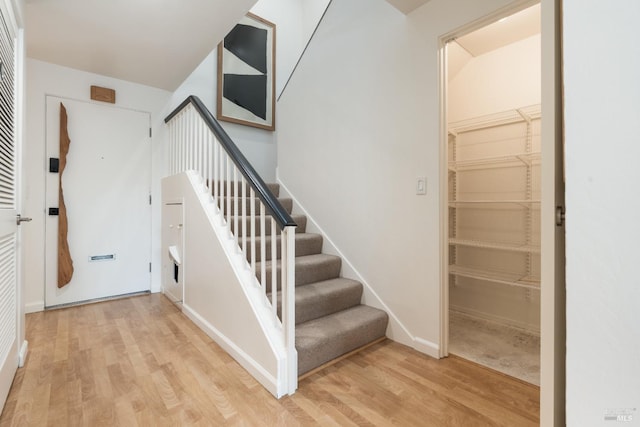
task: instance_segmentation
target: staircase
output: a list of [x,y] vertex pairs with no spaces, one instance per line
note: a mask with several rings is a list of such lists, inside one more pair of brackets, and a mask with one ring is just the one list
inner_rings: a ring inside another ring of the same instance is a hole
[[[385,336],[388,319],[388,315],[383,311],[361,304],[363,289],[361,282],[340,277],[341,265],[341,257],[322,253],[322,245],[323,239],[321,235],[306,232],[306,216],[293,214],[292,217],[297,225],[295,239],[295,283],[296,287],[295,308],[296,312],[295,345],[298,355],[298,376],[303,375],[345,354],[358,349]],[[266,288],[268,296],[273,290],[271,269],[275,267],[280,270],[280,239],[278,239],[275,261],[271,249],[271,237],[266,237],[265,253],[266,273]],[[279,185],[268,183],[268,187],[284,208],[291,214],[293,200],[286,198],[279,198]],[[256,259],[260,259],[260,238],[256,238]],[[261,264],[256,265],[257,276],[260,280]],[[270,231],[270,221],[266,221],[266,236]],[[279,292],[281,283],[277,283],[275,289]],[[260,224],[256,222],[255,226],[258,234]],[[244,227],[239,226],[239,237]],[[247,250],[247,260],[252,255]],[[279,294],[277,301],[283,301]]]
[[306,233],[307,218],[300,215],[292,215],[292,199],[278,198],[280,186],[266,184],[199,98],[189,95],[165,120],[168,126],[168,176],[163,181],[163,204],[171,205],[176,200],[182,200],[187,233],[184,238],[185,256],[183,271],[185,277],[183,311],[246,369],[277,398],[295,393],[299,377],[309,375],[329,363],[384,338],[388,320],[386,312],[360,304],[363,292],[362,283],[340,277],[342,260],[336,256],[322,253],[323,239],[319,234]]

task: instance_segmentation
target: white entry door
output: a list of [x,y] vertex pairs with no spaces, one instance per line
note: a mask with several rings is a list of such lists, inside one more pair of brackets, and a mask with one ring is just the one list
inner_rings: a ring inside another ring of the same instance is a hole
[[148,113],[70,99],[48,96],[46,100],[46,141],[48,158],[58,158],[60,154],[60,103],[65,106],[68,118],[67,127],[70,143],[65,167],[61,178],[68,223],[68,243],[74,271],[69,283],[59,289],[57,276],[58,238],[58,216],[48,208],[58,208],[59,173],[51,172],[47,173],[46,196],[47,218],[46,223],[46,280],[45,305],[48,307],[150,290],[150,243],[151,221],[150,190],[151,160],[150,117]]

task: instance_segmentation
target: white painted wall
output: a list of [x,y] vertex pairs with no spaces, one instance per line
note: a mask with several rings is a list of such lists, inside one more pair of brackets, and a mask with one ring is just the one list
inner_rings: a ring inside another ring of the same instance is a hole
[[90,101],[90,85],[97,85],[116,89],[116,106],[150,112],[153,131],[152,145],[152,197],[159,202],[154,204],[152,214],[152,256],[153,262],[151,286],[152,291],[160,291],[160,177],[164,175],[163,139],[165,134],[160,130],[164,125],[160,110],[169,100],[171,93],[166,91],[55,65],[31,59],[26,61],[26,94],[27,104],[24,154],[25,176],[23,215],[32,217],[33,221],[23,228],[23,262],[25,266],[23,278],[25,290],[23,301],[27,312],[42,310],[44,303],[44,253],[46,208],[45,203],[45,175],[48,169],[48,161],[45,157],[45,95],[52,95]]
[[638,166],[640,125],[638,103],[640,99],[640,50],[637,19],[640,15],[640,3],[633,0],[606,2],[594,0],[565,0],[563,4],[566,200],[567,388],[567,426],[608,425],[617,423],[603,421],[606,409],[634,409],[632,422],[620,424],[640,426],[640,309],[640,283],[636,269],[638,262],[637,242],[640,238],[640,201],[636,187],[640,181],[640,170]]
[[[439,148],[438,47],[439,37],[508,3],[503,0],[473,1],[432,0],[406,17],[383,0],[334,0],[329,8],[322,24],[279,103],[278,160],[279,177],[373,289],[397,316],[414,338],[408,344],[420,348],[430,347],[438,349],[440,341],[440,270]],[[427,180],[427,196],[415,195],[415,178],[424,175]]]
[[[276,27],[276,95],[280,94],[325,8],[329,0],[260,0],[250,11],[255,14],[274,23]],[[276,144],[278,125],[278,108],[276,105],[276,132],[273,132],[221,121],[222,126],[265,181],[270,182],[275,181],[276,157]],[[167,115],[188,96],[197,95],[215,116],[216,110],[217,82],[217,49],[214,49],[173,94],[171,101],[166,110]]]
[[541,56],[540,35],[536,35],[485,54],[471,59],[460,70],[449,83],[448,90],[449,101],[448,120],[452,122],[528,106],[541,103]]
[[458,43],[452,42],[447,45],[447,70],[448,80],[449,84],[465,65],[474,58],[468,51],[461,47]]
[[260,0],[252,7],[251,12],[276,24],[276,54],[277,58],[276,65],[276,95],[280,95],[298,60],[324,12],[330,0]]

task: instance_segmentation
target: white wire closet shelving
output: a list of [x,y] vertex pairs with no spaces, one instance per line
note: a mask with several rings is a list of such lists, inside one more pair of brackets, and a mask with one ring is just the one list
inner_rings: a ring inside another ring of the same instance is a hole
[[459,208],[463,208],[467,207],[471,208],[486,205],[498,206],[505,205],[518,205],[522,207],[529,208],[533,207],[540,204],[540,200],[511,199],[505,199],[503,200],[466,200],[450,201],[449,204],[450,207]]
[[527,244],[508,243],[485,241],[467,239],[451,238],[449,240],[450,245],[464,246],[485,249],[489,249],[513,252],[518,252],[538,254],[540,253],[540,247],[535,245]]
[[487,157],[474,159],[451,161],[449,163],[449,171],[457,171],[471,168],[482,167],[499,167],[510,166],[510,164],[517,163],[523,166],[530,166],[535,162],[540,160],[540,152],[534,152],[530,153],[521,153],[502,156]]
[[[449,124],[449,158],[448,166],[450,185],[449,201],[450,247],[449,275],[536,290],[540,290],[539,265],[540,250],[537,224],[541,202],[537,182],[541,156],[539,150],[539,126],[541,114],[539,104]],[[481,264],[468,265],[468,256],[489,257],[499,260],[502,256],[507,264],[509,257],[500,253],[515,253],[525,257],[525,266],[520,273],[508,272],[514,268],[505,264],[503,271],[476,267]],[[505,229],[501,221],[504,215],[515,215],[522,220],[522,227],[509,242],[503,242]],[[468,235],[470,220],[474,227],[481,227],[488,220],[493,221],[486,230],[494,230],[500,238],[492,239],[488,231],[488,240],[476,240]],[[514,183],[519,182],[519,191],[505,190],[489,190],[481,180],[486,178],[488,186],[504,180],[505,174],[512,174]],[[458,257],[458,251],[460,247],[473,248],[474,253]],[[512,168],[511,170],[497,171],[498,168]]]
[[524,288],[540,290],[540,278],[525,276],[515,273],[491,271],[454,265],[450,265],[449,269],[449,273],[461,277],[465,277],[473,279],[486,281]]

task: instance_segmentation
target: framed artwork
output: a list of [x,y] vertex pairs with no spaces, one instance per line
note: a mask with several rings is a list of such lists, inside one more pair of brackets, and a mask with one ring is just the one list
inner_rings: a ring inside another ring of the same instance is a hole
[[261,18],[249,12],[231,31],[218,46],[218,53],[217,76],[218,80],[217,97],[217,116],[218,120],[226,121],[269,130],[275,130],[275,24]]

